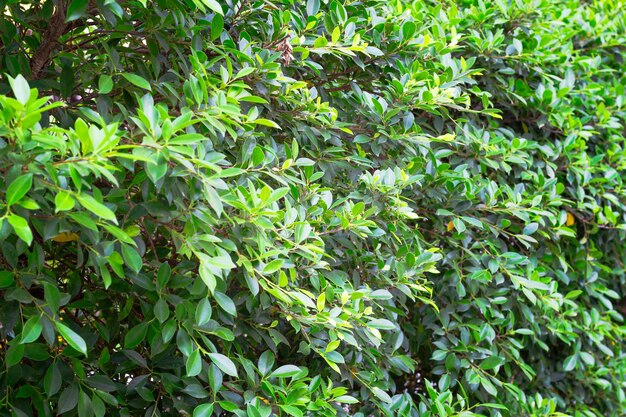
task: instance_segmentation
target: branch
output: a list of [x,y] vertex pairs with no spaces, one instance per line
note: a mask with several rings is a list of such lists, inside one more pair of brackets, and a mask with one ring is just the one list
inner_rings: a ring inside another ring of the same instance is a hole
[[43,35],[41,43],[30,60],[31,74],[32,79],[36,80],[41,77],[43,68],[49,61],[51,53],[59,44],[58,38],[65,32],[69,24],[65,22],[66,17],[65,2],[60,2],[55,11],[50,21],[48,28]]

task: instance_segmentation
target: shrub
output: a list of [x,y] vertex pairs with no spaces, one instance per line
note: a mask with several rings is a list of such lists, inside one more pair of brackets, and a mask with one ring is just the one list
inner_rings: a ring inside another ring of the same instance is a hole
[[0,84],[0,323],[0,416],[10,416],[336,416],[617,416],[626,414],[625,277],[626,194],[624,178],[626,4],[622,1],[385,2],[160,0],[48,0],[37,2],[5,0],[0,25],[0,65],[6,73]]

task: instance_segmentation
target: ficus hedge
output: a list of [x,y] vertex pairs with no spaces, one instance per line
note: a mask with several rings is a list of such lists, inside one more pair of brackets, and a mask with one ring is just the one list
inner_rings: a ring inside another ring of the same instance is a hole
[[371,1],[329,0],[1,0],[0,38],[0,416],[408,416],[621,416],[626,414],[626,284],[624,264],[626,257],[626,97],[626,3],[622,0]]

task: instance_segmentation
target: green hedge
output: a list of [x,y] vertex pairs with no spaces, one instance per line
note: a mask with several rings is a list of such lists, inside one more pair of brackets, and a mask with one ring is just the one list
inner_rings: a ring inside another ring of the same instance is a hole
[[626,156],[626,22],[624,1],[499,0],[495,1],[187,0],[1,0],[0,27],[0,259],[0,416],[411,416],[621,416],[626,414],[626,274]]

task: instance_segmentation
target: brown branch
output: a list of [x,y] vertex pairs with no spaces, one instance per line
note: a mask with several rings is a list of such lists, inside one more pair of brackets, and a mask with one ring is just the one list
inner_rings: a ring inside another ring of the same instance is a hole
[[323,231],[317,234],[321,236],[324,235],[333,234],[341,231],[344,229],[341,227],[336,227],[336,228],[328,230]]
[[60,36],[64,34],[69,24],[65,22],[66,16],[66,10],[65,3],[61,2],[57,7],[50,21],[48,28],[44,33],[42,37],[42,41],[30,60],[31,74],[32,79],[36,80],[40,78],[44,67],[49,62],[52,51],[60,45],[58,40]]

